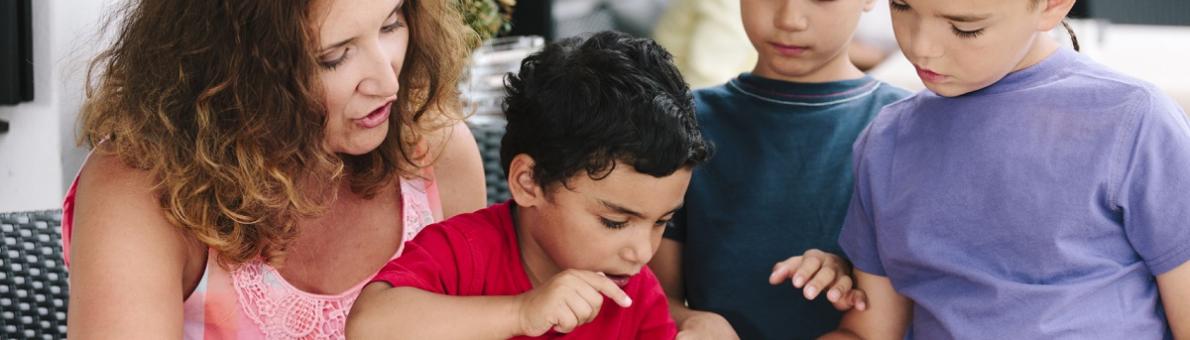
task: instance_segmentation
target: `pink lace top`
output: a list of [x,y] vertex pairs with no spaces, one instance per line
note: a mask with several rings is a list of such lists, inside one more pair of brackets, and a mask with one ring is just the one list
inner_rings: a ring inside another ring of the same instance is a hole
[[[343,339],[346,317],[359,293],[370,277],[358,283],[346,291],[335,295],[323,295],[304,292],[288,283],[274,268],[259,260],[248,262],[229,272],[216,264],[214,251],[209,251],[207,265],[201,280],[193,292],[184,302],[184,339]],[[402,179],[400,183],[404,232],[403,241],[408,242],[427,225],[434,222],[433,211],[439,210],[436,184],[431,181],[419,179]],[[73,209],[77,178],[64,199],[63,212],[63,229],[64,257],[69,265],[69,244],[73,221]],[[400,247],[392,258],[399,256],[404,247]]]

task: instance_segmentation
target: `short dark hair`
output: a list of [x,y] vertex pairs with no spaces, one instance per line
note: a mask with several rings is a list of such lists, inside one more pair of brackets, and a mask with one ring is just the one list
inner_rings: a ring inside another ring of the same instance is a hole
[[502,168],[508,173],[512,159],[519,154],[527,154],[535,160],[534,181],[544,188],[561,183],[584,170],[595,181],[606,177],[614,168],[616,161],[630,165],[638,172],[658,177],[667,176],[684,167],[692,167],[706,161],[712,153],[711,147],[703,139],[696,122],[693,101],[689,88],[672,62],[672,56],[652,39],[634,37],[623,33],[606,31],[583,37],[572,37],[548,45],[541,51],[526,57],[518,74],[508,76],[505,85],[508,91],[503,107],[508,120],[500,151]]

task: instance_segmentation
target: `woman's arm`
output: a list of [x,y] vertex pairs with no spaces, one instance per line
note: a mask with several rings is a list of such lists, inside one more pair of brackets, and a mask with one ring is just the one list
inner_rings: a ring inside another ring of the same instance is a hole
[[430,139],[430,149],[440,153],[434,166],[435,179],[438,186],[442,211],[442,216],[435,216],[439,220],[459,214],[466,213],[481,209],[487,206],[486,185],[482,161],[477,145],[472,134],[464,122],[460,122],[452,126],[444,129],[437,135]]
[[127,167],[115,156],[101,154],[98,150],[81,171],[77,192],[71,250],[68,332],[74,339],[98,338],[149,339],[178,338],[182,336],[183,300],[196,283],[205,262],[204,249],[180,230],[167,222],[153,192],[151,180],[141,172]]
[[855,274],[857,288],[865,291],[868,302],[866,310],[853,309],[845,314],[838,330],[823,336],[819,339],[877,339],[898,340],[903,339],[912,316],[912,302],[894,290],[890,280],[886,277],[866,273],[856,269]]
[[1157,277],[1157,282],[1167,318],[1175,339],[1190,339],[1190,262],[1185,262],[1176,268]]

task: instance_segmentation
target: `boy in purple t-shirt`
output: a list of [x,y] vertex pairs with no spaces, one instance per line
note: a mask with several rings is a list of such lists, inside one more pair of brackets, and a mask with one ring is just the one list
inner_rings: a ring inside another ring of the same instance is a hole
[[1046,33],[1061,23],[1074,0],[892,0],[893,23],[902,49],[930,90],[885,108],[855,144],[855,191],[839,242],[855,265],[858,287],[868,294],[869,310],[849,312],[833,337],[951,339],[1149,339],[1190,338],[1190,123],[1183,112],[1151,85],[1120,75],[1056,43]]

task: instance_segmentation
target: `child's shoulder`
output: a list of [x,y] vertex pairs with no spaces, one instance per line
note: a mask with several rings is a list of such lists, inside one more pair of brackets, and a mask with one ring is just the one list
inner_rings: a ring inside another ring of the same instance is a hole
[[922,102],[930,99],[935,96],[927,90],[923,90],[917,93],[913,93],[906,90],[894,87],[889,85],[889,90],[883,96],[886,101],[873,119],[870,124],[869,130],[877,128],[884,128],[904,116],[914,113],[921,106]]
[[696,89],[692,91],[692,96],[694,103],[695,115],[701,125],[712,124],[714,123],[708,120],[714,120],[714,118],[727,112],[731,112],[744,105],[740,98],[728,89],[728,83]]
[[1163,92],[1153,84],[1144,80],[1127,75],[1097,62],[1088,57],[1080,55],[1068,69],[1065,77],[1073,82],[1060,82],[1056,84],[1067,84],[1075,90],[1084,91],[1088,94],[1097,93],[1108,95],[1120,95],[1127,99],[1151,100],[1153,98],[1164,96]]
[[[427,226],[418,233],[418,237],[425,235],[435,235],[443,238],[465,240],[470,244],[480,240],[484,243],[498,243],[513,233],[509,203],[494,205],[469,213],[460,214]],[[413,241],[418,241],[415,237]]]
[[721,84],[692,90],[692,94],[696,104],[712,101],[731,100],[732,94],[728,89],[728,83]]
[[1182,111],[1171,97],[1153,83],[1124,74],[1099,63],[1088,57],[1080,55],[1064,76],[1065,81],[1055,83],[1055,92],[1060,91],[1065,92],[1067,98],[1077,98],[1083,108],[1099,111],[1107,111],[1126,116],[1144,116],[1157,115],[1163,118],[1182,118]]
[[914,95],[914,93],[905,89],[883,81],[877,80],[878,86],[874,94],[878,101],[890,104]]

